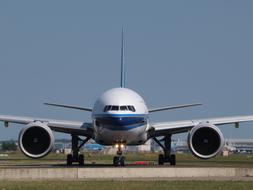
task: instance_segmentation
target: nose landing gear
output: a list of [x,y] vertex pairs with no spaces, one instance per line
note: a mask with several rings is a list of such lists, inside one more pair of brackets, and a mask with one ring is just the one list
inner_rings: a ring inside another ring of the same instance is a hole
[[125,157],[122,155],[123,153],[122,149],[126,146],[123,144],[116,144],[115,147],[118,148],[117,152],[117,156],[114,156],[113,161],[113,165],[116,166],[125,166]]

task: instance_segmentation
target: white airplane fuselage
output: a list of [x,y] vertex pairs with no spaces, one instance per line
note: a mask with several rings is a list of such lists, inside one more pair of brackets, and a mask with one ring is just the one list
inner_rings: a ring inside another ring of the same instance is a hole
[[105,145],[114,145],[119,143],[126,145],[139,145],[145,143],[148,139],[146,131],[148,128],[148,109],[142,97],[132,90],[125,88],[114,88],[109,90],[102,94],[95,103],[93,108],[92,117],[94,129],[95,141],[100,144]]

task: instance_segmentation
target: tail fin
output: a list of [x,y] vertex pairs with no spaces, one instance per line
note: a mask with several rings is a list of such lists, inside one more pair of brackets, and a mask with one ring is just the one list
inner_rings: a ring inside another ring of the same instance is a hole
[[124,29],[122,28],[121,44],[121,88],[124,88],[125,86],[125,70],[124,55]]

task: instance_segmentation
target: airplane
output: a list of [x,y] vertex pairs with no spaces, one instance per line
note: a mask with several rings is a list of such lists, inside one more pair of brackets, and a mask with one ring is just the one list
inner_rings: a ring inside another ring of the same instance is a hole
[[200,103],[171,106],[167,106],[155,108],[148,108],[143,98],[137,92],[125,87],[125,73],[124,50],[124,38],[122,29],[121,46],[121,74],[120,87],[110,89],[102,94],[96,101],[93,108],[51,103],[45,103],[46,105],[72,109],[91,112],[91,122],[73,121],[37,118],[20,116],[0,115],[0,121],[4,121],[4,126],[8,127],[10,123],[25,124],[19,133],[18,142],[20,150],[27,156],[34,159],[41,158],[49,154],[54,145],[54,136],[53,131],[70,134],[72,141],[72,153],[67,155],[67,165],[69,166],[76,162],[80,165],[84,165],[84,155],[79,153],[80,148],[91,139],[100,145],[113,146],[117,148],[117,154],[113,159],[113,166],[125,166],[125,158],[123,154],[123,150],[126,146],[141,145],[152,139],[162,148],[163,154],[158,155],[158,164],[163,165],[168,162],[171,165],[176,165],[176,155],[171,153],[171,139],[172,135],[180,133],[188,133],[188,146],[193,155],[201,159],[208,159],[214,157],[220,153],[224,146],[225,142],[223,135],[218,126],[229,124],[235,124],[235,127],[239,128],[239,123],[244,122],[253,121],[253,115],[245,116],[224,117],[194,120],[175,121],[154,123],[150,121],[149,115],[155,112],[197,106],[201,105]]

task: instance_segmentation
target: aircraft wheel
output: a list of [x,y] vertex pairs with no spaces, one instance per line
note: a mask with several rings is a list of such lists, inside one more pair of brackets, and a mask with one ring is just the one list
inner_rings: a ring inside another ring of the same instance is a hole
[[125,164],[125,157],[121,157],[120,162],[120,166],[123,166],[124,168]]
[[73,161],[73,157],[72,154],[68,154],[67,157],[67,165],[70,166],[71,166]]
[[176,165],[176,154],[175,156],[174,154],[170,156],[170,165]]
[[122,159],[120,158],[122,157],[116,156],[113,158],[115,159],[114,164],[114,166],[121,166]]
[[123,157],[119,156],[121,157],[118,156],[115,156],[113,159],[113,165],[116,166],[125,166],[125,157],[121,156]]
[[158,160],[158,165],[164,165],[164,155],[160,154]]
[[81,153],[78,157],[78,162],[80,166],[83,166],[84,164],[84,155],[82,154]]
[[118,166],[119,164],[119,157],[118,156],[114,156],[113,160],[113,164],[114,166]]

